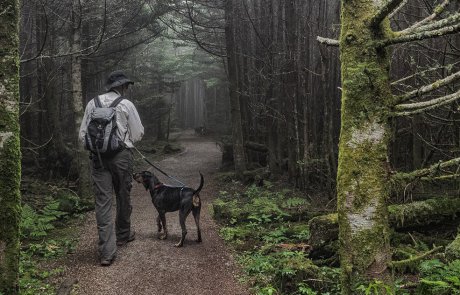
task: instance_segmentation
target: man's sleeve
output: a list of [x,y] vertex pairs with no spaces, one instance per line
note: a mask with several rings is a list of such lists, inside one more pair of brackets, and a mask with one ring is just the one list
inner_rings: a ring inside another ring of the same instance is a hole
[[85,109],[85,112],[83,117],[82,120],[79,131],[79,140],[82,146],[86,145],[85,144],[85,137],[87,130],[88,123],[90,112],[91,107],[90,109],[91,100],[87,105]]
[[142,124],[138,113],[137,110],[133,104],[131,104],[130,112],[129,114],[128,121],[128,125],[130,133],[130,140],[133,144],[134,143],[141,140],[143,135],[144,135],[144,128]]

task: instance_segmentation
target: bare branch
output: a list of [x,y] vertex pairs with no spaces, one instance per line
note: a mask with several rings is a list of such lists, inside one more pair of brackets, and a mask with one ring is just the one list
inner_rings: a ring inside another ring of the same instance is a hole
[[407,35],[410,33],[414,33],[430,31],[432,30],[439,29],[452,25],[455,25],[460,23],[460,13],[456,13],[444,19],[416,28],[415,29],[408,32],[406,32],[406,30],[399,32],[400,36]]
[[424,94],[428,93],[448,84],[457,80],[460,79],[460,71],[457,72],[443,79],[435,81],[434,83],[427,85],[424,86],[420,88],[398,97],[396,103],[401,103],[413,98],[418,97]]
[[452,68],[460,62],[455,62],[455,63],[447,65],[440,66],[427,69],[423,71],[419,71],[414,73],[414,74],[407,76],[395,81],[391,82],[391,85],[394,86],[400,84],[404,83],[403,82],[408,80],[417,76],[421,76],[426,74],[427,73],[435,71],[442,69]]
[[387,0],[387,1],[380,9],[376,14],[371,20],[370,23],[371,27],[375,27],[379,25],[382,21],[398,7],[404,0]]
[[191,29],[194,41],[201,49],[208,53],[219,57],[223,57],[223,55],[219,54],[216,53],[206,47],[204,43],[199,40],[195,27],[195,23],[194,19],[192,15],[192,9],[189,4],[188,1],[189,0],[186,0],[185,3],[187,7],[187,11],[188,17],[190,21]]
[[409,0],[403,0],[403,1],[396,9],[395,8],[393,12],[388,15],[389,18],[391,18],[401,9],[407,4]]
[[443,169],[446,168],[460,164],[460,156],[459,158],[455,158],[444,162],[439,162],[427,168],[416,170],[409,173],[398,173],[393,176],[394,178],[399,179],[403,179],[407,181],[411,181],[421,177],[432,175],[434,175]]
[[460,90],[452,94],[440,97],[430,100],[416,103],[404,104],[395,105],[395,109],[400,112],[395,113],[396,116],[407,116],[416,114],[430,110],[450,103],[460,98]]
[[318,36],[317,37],[317,41],[328,46],[339,46],[339,41],[334,39],[326,38]]
[[26,62],[34,60],[38,58],[42,53],[45,47],[48,34],[48,28],[49,26],[48,21],[48,17],[46,11],[45,6],[41,0],[40,1],[40,3],[42,7],[45,18],[45,26],[44,39],[40,48],[34,57],[24,60],[25,61],[21,60],[21,62]]
[[403,34],[407,34],[410,33],[416,29],[424,25],[429,22],[430,22],[443,12],[444,10],[450,2],[450,0],[445,0],[445,1],[436,7],[431,15],[407,28],[399,33]]
[[443,36],[456,33],[460,31],[460,24],[444,27],[440,29],[410,34],[411,35],[400,36],[393,38],[383,40],[376,43],[376,48],[380,48],[396,44],[404,43],[432,38]]

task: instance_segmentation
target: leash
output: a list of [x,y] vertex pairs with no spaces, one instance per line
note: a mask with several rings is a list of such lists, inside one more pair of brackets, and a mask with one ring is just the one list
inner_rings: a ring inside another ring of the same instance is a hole
[[139,153],[143,160],[144,160],[150,165],[164,175],[169,178],[175,181],[180,184],[184,187],[187,185],[177,179],[169,175],[158,167],[149,161],[133,144],[133,148]]

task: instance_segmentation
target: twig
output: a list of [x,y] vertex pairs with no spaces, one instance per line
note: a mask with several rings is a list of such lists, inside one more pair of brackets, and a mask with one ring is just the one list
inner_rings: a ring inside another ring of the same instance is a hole
[[456,33],[460,31],[460,24],[444,27],[440,29],[411,34],[387,39],[380,41],[376,42],[376,47],[379,48],[397,44],[404,43],[432,38],[443,36]]
[[371,19],[370,23],[371,27],[375,27],[379,25],[384,19],[396,9],[400,6],[399,5],[405,0],[388,0],[380,9],[372,19]]
[[317,41],[328,46],[339,46],[339,41],[334,39],[326,38],[318,36],[317,37]]
[[396,105],[395,108],[398,111],[408,111],[406,112],[396,112],[396,116],[404,116],[416,114],[442,106],[452,102],[460,98],[460,90],[450,95],[440,97],[430,100],[416,103],[402,104]]
[[393,10],[394,11],[387,16],[390,18],[391,18],[401,9],[407,4],[409,0],[404,0],[397,8]]
[[436,17],[444,11],[445,7],[449,4],[450,0],[445,0],[445,1],[436,7],[431,15],[407,28],[405,30],[401,31],[402,34],[406,34],[411,32],[419,27],[420,27],[436,18]]
[[424,94],[428,93],[448,84],[457,80],[460,79],[460,71],[457,72],[444,78],[445,79],[438,80],[433,83],[412,91],[401,96],[397,97],[396,102],[397,103],[405,102],[406,101],[413,98],[418,97]]

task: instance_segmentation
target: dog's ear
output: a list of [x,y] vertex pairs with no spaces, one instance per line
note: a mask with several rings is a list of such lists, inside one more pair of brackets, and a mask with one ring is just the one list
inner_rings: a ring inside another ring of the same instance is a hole
[[154,175],[149,171],[142,171],[142,176],[145,177],[151,177]]

